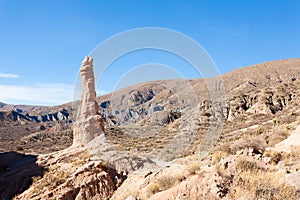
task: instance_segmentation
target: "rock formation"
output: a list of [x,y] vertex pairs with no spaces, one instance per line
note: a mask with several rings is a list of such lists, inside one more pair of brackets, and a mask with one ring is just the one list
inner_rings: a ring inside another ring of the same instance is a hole
[[274,148],[268,148],[269,150],[273,150],[278,152],[282,152],[291,153],[291,151],[292,149],[298,147],[296,146],[300,146],[300,126],[297,126],[296,130],[286,139],[277,144],[276,144]]
[[82,85],[82,91],[79,108],[78,110],[76,123],[74,124],[73,133],[74,134],[73,145],[86,144],[102,133],[103,133],[104,129],[103,121],[101,117],[98,112],[99,107],[96,101],[96,96],[94,79],[93,62],[93,57],[86,56],[83,61],[80,69],[80,73]]
[[[23,163],[16,165],[15,169],[7,172],[4,175],[11,173],[11,179],[7,179],[12,187],[8,192],[12,192],[15,200],[25,200],[29,199],[33,200],[44,199],[56,199],[65,200],[69,199],[84,200],[88,200],[109,199],[116,189],[117,180],[122,180],[122,175],[118,174],[115,170],[106,165],[101,161],[88,161],[89,155],[85,148],[79,147],[67,149],[50,154],[39,156],[36,166],[42,165],[47,170],[41,171],[44,173],[38,174],[38,170],[36,167],[31,169],[29,163],[27,165],[26,159],[29,155],[23,158],[26,155],[22,155]],[[14,184],[24,183],[26,180],[32,185],[21,194],[17,195],[21,190],[13,190],[19,186]],[[0,177],[0,189],[2,189],[7,182],[3,182]],[[6,194],[0,192],[0,199],[4,199],[1,197],[7,197]],[[2,162],[3,155],[0,160]],[[3,198],[7,200],[11,198]]]
[[[76,123],[74,127],[74,146],[60,151],[59,150],[68,147],[72,140],[69,125],[74,119],[70,104],[53,107],[43,107],[21,106],[0,110],[0,151],[20,151],[27,154],[12,152],[0,154],[0,199],[13,197],[17,200],[38,199],[110,199],[114,200],[163,199],[271,199],[299,199],[300,183],[300,158],[299,149],[300,145],[299,104],[300,88],[299,77],[300,58],[291,63],[276,62],[276,66],[269,64],[239,70],[222,76],[228,92],[227,97],[228,103],[224,109],[213,109],[213,102],[205,90],[205,83],[202,79],[188,81],[194,88],[199,101],[196,105],[190,101],[191,97],[184,86],[185,80],[173,80],[144,83],[119,90],[112,94],[105,95],[99,98],[100,107],[96,103],[92,58],[86,57],[83,62],[80,73],[82,78],[82,95]],[[218,115],[226,118],[226,124],[222,127],[222,133],[215,147],[211,146],[203,136],[214,136],[207,133],[209,127],[219,127]],[[107,130],[107,134],[102,134],[104,120],[115,125]],[[212,152],[201,160],[199,157],[200,153]],[[32,151],[36,155],[27,155]],[[99,107],[103,118],[99,114]],[[44,153],[37,156],[39,152]],[[179,93],[183,98],[179,98]]]

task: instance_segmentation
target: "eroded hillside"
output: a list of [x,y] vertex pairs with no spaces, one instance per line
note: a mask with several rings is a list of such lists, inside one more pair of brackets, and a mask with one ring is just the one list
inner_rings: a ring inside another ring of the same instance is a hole
[[[70,103],[59,106],[49,107],[14,106],[10,111],[8,105],[3,105],[0,112],[1,128],[0,150],[4,152],[12,150],[22,153],[45,153],[39,157],[38,163],[49,170],[35,179],[31,188],[15,198],[21,199],[42,197],[40,185],[46,188],[47,198],[51,198],[63,191],[65,195],[61,199],[75,198],[81,186],[89,195],[79,194],[83,198],[91,197],[93,189],[89,188],[89,184],[105,198],[118,199],[205,199],[288,199],[298,199],[300,186],[300,169],[299,150],[297,146],[289,152],[278,152],[272,148],[295,132],[300,123],[299,97],[300,85],[300,59],[291,59],[265,63],[239,69],[221,76],[216,79],[171,80],[143,83],[116,91],[110,94],[97,98],[101,115],[106,124],[105,139],[108,145],[102,150],[93,145],[84,150],[74,150],[79,158],[69,157],[69,152],[60,152],[66,159],[58,159],[55,151],[67,148],[72,144],[72,128],[75,118],[77,105]],[[102,183],[102,178],[93,183],[95,173],[104,175],[109,182]],[[82,184],[83,177],[77,178],[77,174],[88,174],[87,184]],[[98,188],[107,188],[107,193],[101,193]],[[213,88],[213,96],[208,88]]]

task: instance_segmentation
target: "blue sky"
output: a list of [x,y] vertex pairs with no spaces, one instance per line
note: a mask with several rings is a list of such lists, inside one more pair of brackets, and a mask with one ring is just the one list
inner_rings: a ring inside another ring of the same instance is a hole
[[[299,39],[300,31],[300,0],[253,0],[249,1],[231,0],[224,1],[220,0],[106,0],[79,0],[75,1],[67,0],[0,0],[0,101],[16,104],[27,104],[54,105],[73,100],[73,87],[82,59],[88,54],[100,43],[112,36],[126,30],[144,27],[161,27],[176,30],[192,38],[205,48],[218,67],[221,73],[225,73],[234,69],[271,60],[300,57],[300,43]],[[195,74],[192,66],[175,56],[164,52],[147,50],[140,52],[136,52],[122,57],[113,64],[97,85],[97,90],[107,92],[115,89],[126,71],[130,71],[138,66],[152,66],[147,63],[157,63],[170,67],[176,71],[184,78],[198,78],[199,74]],[[178,77],[174,75],[166,78]],[[154,79],[158,77],[150,77]]]

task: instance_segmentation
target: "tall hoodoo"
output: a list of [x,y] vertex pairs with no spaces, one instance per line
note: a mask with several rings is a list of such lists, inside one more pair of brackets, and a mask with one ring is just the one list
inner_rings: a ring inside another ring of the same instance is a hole
[[94,79],[93,62],[93,58],[89,56],[86,56],[83,61],[80,69],[80,73],[82,86],[82,91],[79,108],[78,110],[76,123],[74,124],[73,133],[74,137],[73,141],[73,145],[86,144],[102,133],[104,130],[103,121],[101,117],[98,112],[99,108],[96,99],[95,83]]

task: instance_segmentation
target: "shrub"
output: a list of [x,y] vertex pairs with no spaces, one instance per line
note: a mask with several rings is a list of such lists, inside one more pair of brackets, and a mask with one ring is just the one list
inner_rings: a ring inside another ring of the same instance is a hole
[[263,166],[259,166],[257,162],[251,158],[239,158],[237,162],[237,172],[242,172],[247,171],[256,172],[260,170],[265,170],[265,167]]
[[236,141],[232,144],[230,148],[231,150],[231,154],[235,154],[236,152],[240,150],[249,148],[253,148],[254,152],[258,152],[263,153],[265,150],[266,146],[266,142],[259,138],[252,137],[247,135],[244,135],[242,138]]
[[149,196],[150,196],[160,191],[161,187],[162,186],[158,183],[150,183],[147,188],[148,197]]
[[178,180],[175,180],[177,179],[173,176],[169,176],[165,175],[160,177],[157,179],[157,183],[162,187],[160,187],[162,191],[170,188],[176,184],[177,182],[178,184]]
[[257,171],[252,171],[252,169],[248,169],[240,174],[238,179],[236,183],[234,194],[230,195],[237,199],[265,199],[280,200],[284,199],[295,200],[299,198],[297,192],[296,188],[284,183],[282,183],[279,177],[283,177],[280,174],[272,172],[264,171],[260,169],[256,170]]
[[276,171],[270,171],[264,164],[260,164],[254,160],[248,159],[238,159],[236,174],[233,179],[235,190],[232,190],[230,196],[234,199],[266,199],[279,200],[284,199],[295,200],[299,198],[297,192],[297,188],[287,184],[284,179],[280,179],[286,175],[282,172],[280,173]]
[[194,163],[190,163],[187,167],[187,170],[189,174],[189,175],[193,175],[197,173],[197,172],[200,168],[200,163],[198,162],[192,162]]
[[[149,191],[157,191],[155,192],[162,191],[166,190],[178,184],[187,178],[182,174],[176,174],[174,175],[163,175],[159,177],[155,180],[151,184],[149,189],[152,189]],[[157,188],[159,188],[158,191],[157,190]]]

